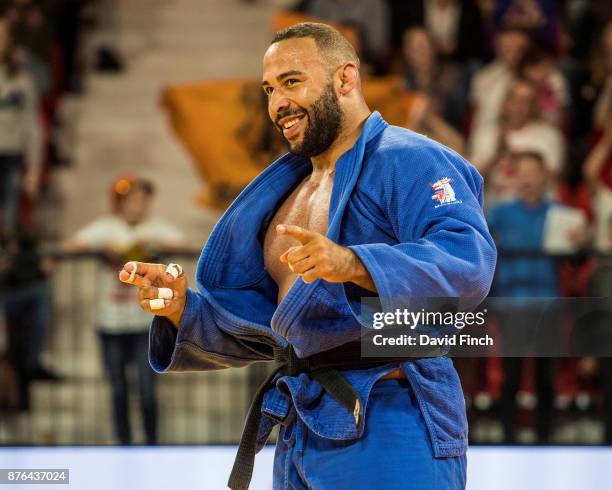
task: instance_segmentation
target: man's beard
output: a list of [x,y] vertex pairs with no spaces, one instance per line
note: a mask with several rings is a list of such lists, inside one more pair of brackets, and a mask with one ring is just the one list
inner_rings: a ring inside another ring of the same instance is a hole
[[[289,147],[290,152],[296,155],[303,157],[310,158],[321,154],[327,150],[337,138],[341,130],[343,119],[343,115],[338,98],[333,86],[333,82],[329,82],[320,97],[311,105],[309,109],[305,109],[308,118],[307,125],[300,143],[293,144],[284,138]],[[285,113],[282,117],[289,114]]]

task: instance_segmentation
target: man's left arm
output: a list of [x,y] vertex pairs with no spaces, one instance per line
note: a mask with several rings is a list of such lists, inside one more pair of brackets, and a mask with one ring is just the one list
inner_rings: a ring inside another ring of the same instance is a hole
[[[280,259],[286,263],[308,283],[320,278],[332,282],[343,282],[348,301],[354,307],[369,290],[378,295],[386,312],[405,307],[411,298],[454,297],[473,298],[477,302],[486,296],[491,285],[496,259],[496,249],[488,230],[482,209],[482,179],[474,170],[470,170],[463,162],[453,162],[453,158],[461,159],[455,153],[445,152],[442,158],[432,151],[428,158],[437,159],[435,165],[422,166],[421,175],[416,176],[400,166],[392,167],[386,180],[390,183],[383,200],[387,215],[396,235],[398,244],[367,243],[343,247],[323,236],[294,226],[280,225],[280,234],[289,234],[300,241],[301,245],[288,250]],[[449,185],[440,191],[432,190],[431,184],[447,177]]]
[[[496,259],[496,249],[483,213],[482,177],[456,153],[436,145],[419,150],[409,156],[413,164],[408,168],[400,163],[389,165],[385,172],[387,185],[382,202],[398,243],[394,245],[380,243],[358,244],[349,247],[357,256],[371,277],[383,307],[387,311],[407,307],[411,298],[473,298],[476,305],[488,294],[493,277]],[[351,284],[344,286],[349,301],[356,301],[360,295]]]

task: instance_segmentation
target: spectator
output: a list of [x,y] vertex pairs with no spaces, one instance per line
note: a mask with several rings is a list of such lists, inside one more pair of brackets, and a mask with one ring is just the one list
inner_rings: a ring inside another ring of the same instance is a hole
[[[16,61],[14,47],[8,23],[5,18],[0,18],[0,84],[1,90],[0,97],[0,237],[12,236],[16,230],[21,183],[28,197],[34,198],[38,192],[42,159],[42,151],[41,130],[38,109],[38,101],[34,84],[28,73],[20,69]],[[22,175],[21,165],[25,159],[26,173]]]
[[557,47],[560,43],[560,2],[557,0],[498,0],[496,3],[496,11],[494,15],[498,25],[504,25],[522,28],[532,33],[534,40],[539,44],[543,44],[549,47]]
[[608,225],[609,221],[612,216],[612,110],[608,116],[607,126],[600,139],[589,153],[585,161],[583,169],[585,178],[591,191],[593,209],[595,216],[595,248],[600,251],[605,249],[608,245],[609,230]]
[[567,83],[561,72],[557,67],[553,53],[541,48],[532,48],[524,56],[519,68],[520,76],[531,82],[535,87],[537,94],[539,114],[542,120],[558,127],[563,127],[566,109],[569,103],[569,96]]
[[[497,205],[489,212],[487,220],[500,254],[494,284],[494,295],[504,297],[557,297],[559,293],[557,271],[554,259],[545,257],[503,257],[506,253],[529,252],[542,252],[546,216],[552,204],[546,197],[548,173],[543,157],[535,153],[523,153],[515,156],[518,198],[510,202]],[[537,395],[536,426],[539,442],[546,442],[549,436],[553,411],[554,381],[554,369],[551,359],[539,357],[535,359],[535,383]],[[504,382],[502,387],[501,406],[505,443],[515,442],[516,395],[520,387],[522,368],[522,359],[518,357],[503,357]],[[521,339],[514,336],[518,333],[514,325],[533,325],[534,311],[517,307],[500,315],[500,324],[506,349],[510,350],[512,345],[518,345]]]
[[415,27],[405,30],[403,42],[403,54],[406,67],[405,77],[407,90],[420,92],[428,97],[433,111],[457,130],[462,129],[467,109],[467,102],[469,87],[468,77],[465,70],[460,65],[441,62],[438,58],[433,41],[427,30],[423,27]]
[[115,431],[120,444],[127,445],[132,443],[128,406],[128,390],[126,372],[128,365],[134,363],[137,368],[141,410],[147,444],[155,444],[157,440],[157,414],[154,373],[148,363],[148,332],[150,317],[138,307],[134,289],[119,282],[116,277],[121,264],[128,260],[150,261],[154,250],[172,250],[183,244],[183,235],[174,227],[162,220],[149,218],[149,210],[154,191],[152,184],[147,180],[130,177],[121,177],[113,184],[111,202],[113,214],[98,218],[80,230],[66,246],[68,250],[76,251],[83,250],[102,252],[107,258],[106,270],[100,277],[99,292],[97,300],[96,322],[102,344],[105,363],[111,384]]
[[429,31],[436,46],[438,53],[446,60],[465,62],[472,60],[479,60],[487,55],[486,46],[481,14],[477,4],[474,0],[413,0],[409,1],[401,0],[391,0],[389,4],[392,15],[391,22],[391,32],[393,45],[400,46],[404,29],[419,26],[423,26]]
[[14,0],[6,15],[10,22],[19,61],[20,65],[31,74],[36,84],[38,96],[43,96],[51,87],[51,76],[49,64],[51,56],[52,34],[46,14],[39,3],[32,0]]
[[15,44],[24,48],[32,55],[37,57],[40,61],[44,62],[48,61],[50,57],[51,42],[51,30],[44,12],[41,7],[40,3],[33,0],[13,0],[12,4],[7,13],[7,17],[11,18],[15,40]]
[[[570,106],[568,113],[568,138],[572,143],[568,149],[566,183],[573,187],[572,192],[579,195],[582,189],[583,163],[593,144],[593,136],[599,136],[606,126],[606,117],[609,117],[612,98],[612,22],[607,21],[612,13],[612,4],[608,2],[598,4],[594,2],[576,9],[583,18],[579,21],[581,38],[574,37],[571,42],[580,42],[579,46],[570,45],[571,51],[563,61],[562,67],[569,86]],[[585,37],[583,31],[589,28],[589,35]]]
[[29,387],[33,379],[59,380],[58,376],[43,367],[40,360],[46,336],[49,332],[51,313],[51,293],[47,278],[54,266],[53,261],[40,255],[38,239],[31,230],[20,229],[18,234],[10,240],[5,252],[4,263],[0,270],[0,296],[3,300],[9,339],[8,359],[11,363],[17,376],[18,394],[17,408],[28,411],[30,404]]
[[602,32],[599,48],[595,52],[592,69],[593,81],[596,88],[599,89],[599,95],[597,99],[593,113],[593,123],[595,128],[600,130],[604,129],[612,114],[612,21],[606,24]]
[[520,62],[529,46],[529,37],[525,31],[514,28],[504,28],[497,33],[495,42],[496,46],[495,59],[481,69],[475,74],[471,84],[470,99],[474,109],[472,128],[476,130],[481,127],[486,126],[498,120],[504,99],[511,84],[515,78]]
[[[496,205],[490,209],[487,219],[499,249],[505,251],[517,251],[542,252],[544,224],[548,211],[553,205],[546,195],[549,172],[542,155],[534,152],[524,152],[513,155],[514,164],[516,168],[517,196],[513,200]],[[498,261],[498,272],[494,285],[497,296],[526,297],[556,297],[559,293],[557,275],[553,259],[547,258],[505,258]]]
[[476,129],[470,141],[470,160],[485,177],[487,185],[487,203],[511,199],[516,196],[516,180],[513,161],[510,154],[525,151],[534,151],[541,154],[548,172],[548,187],[550,194],[554,193],[554,185],[563,167],[565,144],[563,136],[557,128],[539,118],[537,97],[535,87],[525,80],[517,80],[511,84],[503,105],[499,120]]
[[412,130],[423,134],[447,146],[460,154],[464,154],[464,140],[459,132],[449,125],[438,115],[435,107],[427,95],[417,94],[413,99],[408,116],[406,127]]

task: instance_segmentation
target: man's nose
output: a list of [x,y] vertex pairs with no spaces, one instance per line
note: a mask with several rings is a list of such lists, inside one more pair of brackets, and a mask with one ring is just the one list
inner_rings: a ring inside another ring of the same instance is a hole
[[270,112],[273,117],[273,120],[276,121],[278,114],[285,111],[290,108],[290,101],[285,97],[281,96],[275,97],[273,95],[270,101]]

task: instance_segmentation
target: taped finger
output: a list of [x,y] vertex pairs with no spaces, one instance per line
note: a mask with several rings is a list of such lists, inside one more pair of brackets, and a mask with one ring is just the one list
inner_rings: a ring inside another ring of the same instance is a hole
[[149,300],[149,305],[151,310],[159,310],[165,308],[165,300],[160,298],[155,298],[157,299],[153,299]]
[[180,276],[183,274],[183,270],[181,266],[178,264],[174,263],[170,263],[167,267],[165,272],[171,276],[175,280]]
[[168,288],[158,288],[157,293],[157,298],[160,299],[167,299],[169,300],[174,298],[174,292],[172,289]]
[[132,270],[131,269],[130,275],[126,282],[132,283],[134,281],[137,271],[137,266],[136,262],[132,261],[127,263],[124,267],[127,271],[127,267],[130,266]]
[[119,274],[119,280],[124,283],[134,285],[140,288],[144,288],[150,286],[151,282],[146,276],[148,266],[158,266],[155,264],[147,264],[131,261],[125,264]]

